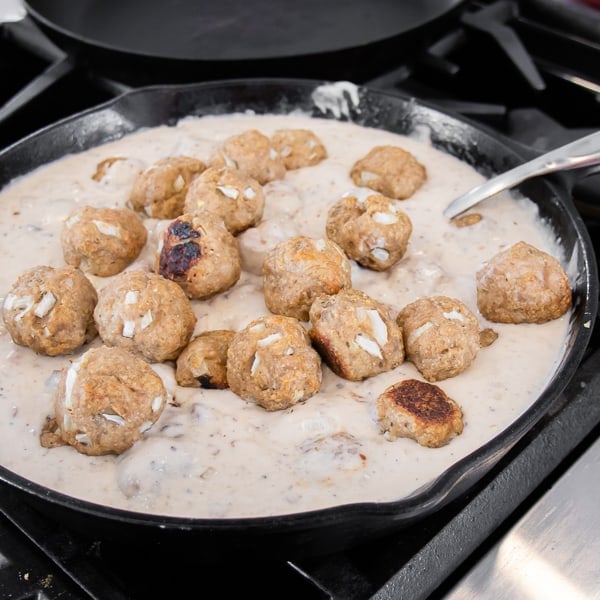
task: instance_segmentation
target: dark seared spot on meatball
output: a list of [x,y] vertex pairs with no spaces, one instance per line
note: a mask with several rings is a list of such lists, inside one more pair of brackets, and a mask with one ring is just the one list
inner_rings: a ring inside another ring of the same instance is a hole
[[229,386],[222,381],[214,378],[208,374],[203,374],[197,377],[201,387],[207,389],[225,389]]
[[312,329],[311,332],[311,338],[312,344],[315,349],[331,369],[335,373],[343,377],[347,377],[348,373],[343,362],[339,357],[334,346],[329,339],[318,337],[316,335],[312,335]]
[[187,221],[176,220],[168,227],[168,234],[176,237],[181,240],[185,240],[192,239],[200,237],[200,233],[194,229],[191,223]]
[[408,411],[417,418],[430,424],[434,424],[438,423],[443,424],[454,415],[455,409],[447,396],[443,390],[437,386],[429,383],[418,380],[410,379],[401,382],[394,386],[388,391],[389,397],[394,403]]
[[194,242],[190,241],[169,247],[165,245],[161,253],[159,262],[160,274],[171,279],[175,278],[186,277],[187,273],[193,264],[198,261],[201,256],[201,250],[199,245]]

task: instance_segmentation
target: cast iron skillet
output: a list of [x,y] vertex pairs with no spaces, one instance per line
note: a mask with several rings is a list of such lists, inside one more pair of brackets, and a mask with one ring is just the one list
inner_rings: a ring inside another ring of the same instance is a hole
[[[80,531],[98,538],[146,544],[154,543],[168,549],[193,548],[194,557],[215,560],[248,555],[279,559],[315,555],[341,550],[416,523],[462,495],[488,472],[544,416],[572,377],[586,349],[597,311],[598,277],[593,249],[586,229],[571,200],[568,185],[560,178],[529,180],[520,190],[539,204],[541,215],[549,222],[562,243],[576,275],[574,283],[574,308],[565,356],[545,391],[522,416],[488,443],[459,462],[410,497],[395,502],[354,504],[297,514],[262,518],[210,519],[188,519],[138,514],[81,501],[55,492],[0,467],[0,480],[43,512]],[[0,186],[46,162],[122,136],[141,127],[175,123],[178,118],[190,115],[221,114],[250,109],[260,113],[284,113],[298,108],[316,116],[334,118],[331,110],[324,114],[313,102],[314,89],[326,82],[310,80],[248,79],[175,86],[142,88],[37,132],[0,153]],[[429,105],[394,94],[359,88],[360,105],[354,106],[347,95],[337,97],[344,101],[331,107],[342,110],[340,117],[368,126],[406,134],[427,129],[435,146],[460,158],[487,175],[507,169],[529,158],[524,150],[467,121],[442,112]]]

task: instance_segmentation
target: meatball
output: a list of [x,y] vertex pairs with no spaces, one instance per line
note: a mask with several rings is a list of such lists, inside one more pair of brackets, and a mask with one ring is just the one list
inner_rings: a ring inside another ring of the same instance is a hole
[[139,255],[147,240],[147,230],[136,213],[128,209],[97,208],[90,206],[84,206],[71,213],[64,223],[61,233],[62,252],[66,263],[94,275],[104,277],[117,274],[132,263]]
[[285,175],[286,169],[283,159],[273,147],[269,138],[260,132],[253,129],[228,138],[214,154],[210,162],[210,166],[217,167],[228,166],[238,169],[263,185],[275,179],[282,179]]
[[203,299],[231,288],[238,280],[241,273],[241,260],[236,239],[226,228],[221,218],[206,211],[183,214],[168,225],[164,233],[156,254],[156,271],[164,277],[177,283],[190,298]]
[[404,307],[397,316],[397,321],[402,330],[406,359],[414,364],[427,381],[433,382],[456,376],[466,370],[475,359],[480,348],[480,330],[477,318],[468,307],[459,300],[443,296],[421,298]]
[[271,312],[293,317],[304,321],[308,320],[308,315],[311,304],[316,297],[323,294],[334,294],[342,289],[351,287],[351,267],[349,261],[339,246],[330,240],[314,239],[299,235],[279,243],[266,254],[263,264],[263,287],[265,303]]
[[196,324],[196,318],[189,300],[179,286],[157,274],[138,270],[129,270],[118,275],[100,291],[94,315],[100,337],[106,345],[121,347],[141,356],[149,362],[161,362],[167,360],[175,360],[191,338]]
[[283,159],[286,169],[291,170],[298,169],[303,167],[316,165],[327,157],[327,150],[317,135],[312,131],[305,129],[283,129],[275,131],[271,138],[271,144]]
[[243,399],[250,400],[269,411],[285,409],[314,395],[320,389],[322,374],[320,356],[311,346],[309,337],[302,325],[295,318],[278,315],[271,315],[255,319],[234,335],[227,352],[227,379],[231,390]]
[[350,175],[356,185],[370,188],[388,197],[400,199],[405,199],[413,195],[418,188],[425,182],[427,176],[425,167],[409,152],[399,147],[386,145],[374,147],[364,158],[359,160],[352,166]]
[[445,445],[454,437],[462,433],[463,429],[462,411],[458,404],[436,385],[418,380],[410,379],[394,384],[386,389],[376,400],[377,415],[380,428],[391,442],[400,437],[407,437],[413,439],[423,446],[435,448]]
[[214,168],[210,167],[195,179],[190,185],[185,198],[184,213],[190,213],[200,210],[205,210],[221,217],[227,229],[234,235],[238,234],[259,222],[263,214],[265,198],[262,186],[254,179],[231,167]]
[[309,333],[314,345],[323,359],[335,373],[346,379],[358,381],[392,369],[402,363],[404,359],[403,343],[400,329],[386,306],[359,290],[347,289],[333,295],[319,296],[313,303],[309,312],[311,327]]
[[202,333],[193,339],[177,358],[176,379],[178,384],[185,387],[198,387],[214,389],[224,389],[228,387],[227,378],[227,351],[234,334],[232,330],[211,330]]
[[97,331],[93,316],[93,312],[97,301],[97,293],[93,285],[81,271],[70,266],[55,268],[48,266],[38,266],[29,269],[20,275],[9,291],[3,303],[2,314],[7,330],[16,344],[27,346],[41,354],[53,356],[73,353],[78,348],[96,337]]
[[162,380],[146,362],[125,350],[103,346],[86,351],[81,358],[62,370],[55,398],[55,416],[58,435],[67,443],[83,454],[92,455],[119,454],[130,448],[159,418],[167,402],[167,394]]
[[477,304],[482,315],[490,321],[505,323],[543,323],[560,317],[568,311],[572,303],[572,294],[568,277],[556,258],[522,241],[499,253],[481,267],[476,275],[477,287]]
[[404,256],[412,230],[412,222],[406,213],[400,209],[399,201],[377,194],[362,195],[346,194],[329,209],[326,225],[327,236],[341,247],[349,257],[364,267],[379,271],[387,270]]
[[187,156],[175,156],[160,160],[155,163],[140,173],[134,182],[129,199],[129,203],[134,210],[142,211],[150,217],[161,219],[173,219],[184,213],[184,202],[188,187],[193,178],[205,170],[206,166],[203,162],[195,158]]

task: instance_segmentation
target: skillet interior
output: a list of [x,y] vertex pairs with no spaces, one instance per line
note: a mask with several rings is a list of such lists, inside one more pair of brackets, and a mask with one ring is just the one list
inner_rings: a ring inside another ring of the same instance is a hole
[[[303,556],[336,551],[414,523],[442,507],[469,489],[486,473],[547,413],[574,373],[587,347],[596,313],[598,289],[595,258],[587,231],[560,179],[539,179],[521,187],[522,192],[539,204],[542,217],[548,220],[560,240],[577,276],[574,292],[575,304],[566,352],[559,368],[545,391],[529,409],[508,428],[478,450],[457,463],[435,481],[410,497],[396,502],[377,504],[357,504],[285,516],[238,519],[187,519],[138,514],[96,505],[68,497],[26,480],[0,467],[0,479],[43,511],[84,532],[95,536],[146,543],[155,542],[166,549],[192,544],[198,557],[217,559],[260,547],[262,557]],[[301,109],[320,117],[327,116],[313,103],[312,93],[322,82],[298,80],[255,80],[213,82],[183,86],[144,88],[125,95],[109,103],[67,119],[29,137],[0,153],[0,186],[40,165],[63,156],[118,138],[139,128],[175,122],[181,117],[190,115],[223,114],[250,109],[260,113],[283,113]],[[435,146],[464,160],[486,175],[514,166],[526,158],[525,151],[472,123],[441,112],[430,106],[393,94],[359,89],[360,103],[354,107],[348,95],[340,95],[342,108],[349,108],[341,117],[365,125],[410,135],[426,129]]]

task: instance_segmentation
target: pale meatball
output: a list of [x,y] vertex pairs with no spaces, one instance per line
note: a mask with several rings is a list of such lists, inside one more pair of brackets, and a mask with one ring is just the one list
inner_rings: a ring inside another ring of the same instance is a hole
[[478,308],[483,316],[490,321],[505,323],[543,323],[560,317],[568,311],[572,303],[572,295],[569,280],[559,261],[554,257],[524,242],[519,242],[499,253],[481,267],[476,275]]
[[387,307],[361,291],[353,289],[342,290],[335,295],[319,296],[313,303],[309,312],[311,327],[309,333],[315,347],[323,359],[335,373],[346,379],[358,381],[392,369],[404,361],[404,352],[401,331]]
[[198,174],[205,170],[206,166],[201,160],[187,156],[173,156],[158,161],[140,173],[134,182],[129,199],[129,203],[134,210],[142,211],[150,217],[161,219],[173,219],[183,214],[185,197],[190,183]]
[[351,267],[349,261],[339,246],[330,240],[310,238],[306,236],[299,235],[279,243],[267,253],[263,265],[263,287],[265,302],[271,312],[293,317],[303,321],[308,320],[309,308],[316,297],[325,294],[334,294],[342,289],[351,287]]
[[327,158],[327,151],[324,145],[318,136],[310,130],[304,129],[281,129],[276,131],[271,137],[271,144],[283,159],[286,169],[292,170],[315,165]]
[[163,381],[145,361],[123,349],[103,347],[88,350],[81,358],[62,370],[55,398],[56,435],[81,453],[89,455],[119,454],[127,450],[149,430],[162,414],[168,398]]
[[241,260],[236,239],[226,228],[221,218],[205,211],[182,215],[168,225],[158,246],[155,270],[164,277],[177,283],[190,298],[203,299],[231,288],[238,280],[241,273]]
[[262,218],[265,202],[265,196],[261,185],[254,179],[231,167],[214,168],[210,167],[195,179],[190,185],[187,192],[184,205],[184,213],[190,213],[200,210],[205,210],[221,217],[226,227],[232,234],[236,235],[257,224]]
[[277,315],[272,315],[256,319],[234,335],[229,347],[227,357],[227,379],[231,390],[243,399],[252,401],[269,411],[285,409],[307,399],[316,393],[320,388],[322,376],[320,356],[311,346],[309,337],[302,325],[294,318]]
[[350,175],[356,185],[370,188],[388,197],[400,199],[405,199],[411,196],[420,188],[427,178],[426,168],[409,152],[397,146],[384,145],[375,147],[363,158],[359,160],[352,166]]
[[466,370],[475,359],[480,348],[480,328],[477,318],[469,308],[459,300],[443,296],[421,298],[404,307],[397,316],[397,321],[402,330],[405,350],[407,360],[413,363],[426,380],[433,382],[456,376]]
[[234,334],[231,330],[212,330],[203,332],[193,339],[178,357],[176,368],[176,379],[178,384],[185,387],[199,387],[213,389],[224,389],[228,387],[227,378],[227,351]]
[[270,138],[257,130],[253,129],[230,137],[216,150],[211,159],[210,166],[217,167],[229,166],[237,169],[256,180],[259,184],[263,185],[275,179],[280,179],[285,176],[286,170],[283,159],[271,144]]
[[91,206],[84,206],[72,212],[64,222],[61,233],[62,252],[66,263],[93,275],[105,277],[117,274],[132,263],[139,255],[147,240],[147,231],[142,221],[136,213],[129,209],[96,208]]
[[37,266],[26,271],[20,275],[7,294],[2,307],[3,320],[12,339],[16,344],[27,346],[38,353],[50,356],[69,354],[96,337],[97,331],[93,316],[93,312],[97,301],[96,289],[81,271],[70,266],[55,268],[48,266]]
[[118,275],[100,291],[94,315],[100,337],[106,345],[119,347],[132,351],[150,362],[161,362],[167,360],[175,360],[188,343],[194,331],[196,320],[190,301],[179,286],[157,274],[138,270],[129,270]]
[[349,193],[336,202],[329,210],[326,225],[327,236],[341,247],[349,257],[364,267],[378,271],[387,270],[401,259],[406,252],[412,229],[412,222],[406,213],[400,209],[399,201],[377,194],[364,195]]
[[413,439],[423,446],[434,448],[444,446],[454,437],[461,434],[464,428],[462,410],[458,404],[436,385],[418,380],[411,379],[399,382],[387,388],[378,398],[376,403],[378,422],[381,430],[389,441],[402,437]]

